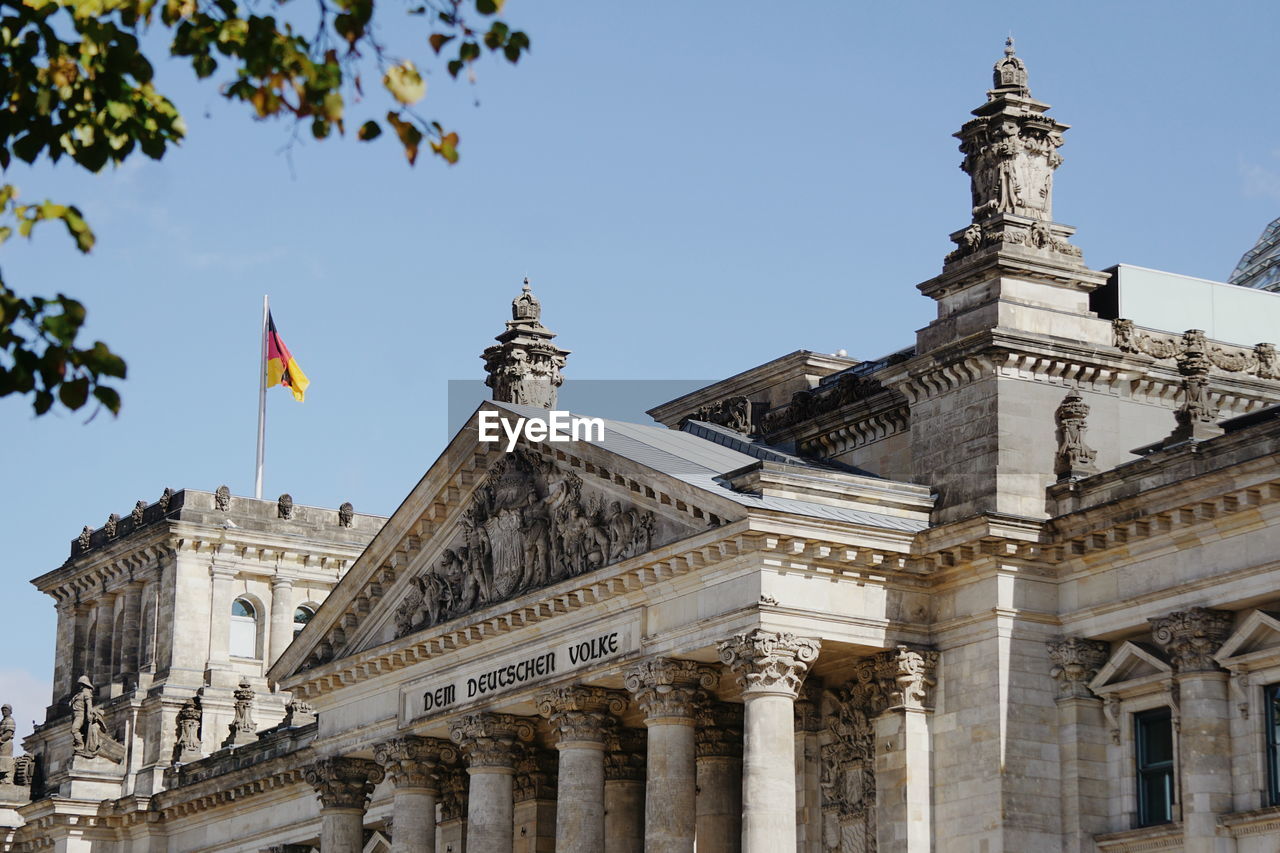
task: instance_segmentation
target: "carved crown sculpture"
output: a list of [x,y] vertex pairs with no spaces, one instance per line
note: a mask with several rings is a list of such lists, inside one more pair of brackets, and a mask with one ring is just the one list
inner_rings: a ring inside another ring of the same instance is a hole
[[534,406],[550,409],[555,408],[558,387],[563,384],[561,369],[565,366],[569,353],[551,342],[557,335],[540,323],[541,307],[526,277],[521,294],[512,302],[512,320],[507,322],[505,331],[496,337],[498,343],[487,348],[482,355],[487,375],[486,385],[492,389],[494,401]]
[[987,92],[987,102],[973,111],[973,117],[956,133],[964,159],[960,166],[971,178],[972,224],[951,237],[958,247],[945,258],[950,264],[992,246],[999,247],[1013,244],[1062,256],[1076,264],[1081,250],[1067,242],[1072,229],[1052,223],[1053,174],[1063,161],[1058,151],[1068,126],[1045,114],[1050,106],[1031,97],[1025,63],[1015,55],[1012,37],[993,69],[993,88]]
[[1064,398],[1054,414],[1058,427],[1058,445],[1055,457],[1055,471],[1060,481],[1082,477],[1097,472],[1094,463],[1097,453],[1086,444],[1084,438],[1087,427],[1086,421],[1090,408],[1077,390],[1072,389]]

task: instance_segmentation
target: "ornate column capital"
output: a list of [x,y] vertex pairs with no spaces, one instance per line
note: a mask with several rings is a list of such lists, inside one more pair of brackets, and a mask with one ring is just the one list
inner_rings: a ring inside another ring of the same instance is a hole
[[1060,698],[1094,698],[1087,686],[1110,656],[1110,646],[1106,642],[1071,637],[1060,641],[1051,641],[1047,643],[1049,655],[1054,665],[1049,674],[1058,682]]
[[644,781],[646,772],[646,730],[616,727],[608,733],[605,743],[605,781]]
[[872,684],[879,694],[877,704],[881,710],[932,710],[933,702],[932,689],[936,683],[935,673],[939,656],[938,651],[914,649],[902,644],[894,649],[878,653],[861,664],[857,673],[857,680],[871,688]]
[[323,809],[354,809],[363,810],[374,788],[384,777],[384,770],[374,762],[365,759],[345,757],[332,757],[317,760],[304,771],[304,779],[316,790]]
[[1175,672],[1214,671],[1219,668],[1212,656],[1230,634],[1234,615],[1229,611],[1212,610],[1201,607],[1193,607],[1187,610],[1174,612],[1164,617],[1149,619],[1154,640],[1169,656]]
[[697,709],[697,731],[695,735],[696,758],[721,757],[741,758],[743,749],[743,731],[744,709],[742,704],[709,701],[700,704]]
[[528,719],[508,714],[486,712],[468,715],[452,722],[450,735],[452,740],[461,746],[470,768],[490,768],[513,771],[521,750],[520,743],[532,741],[534,734],[534,726]]
[[387,776],[396,788],[417,788],[438,791],[440,763],[450,764],[457,760],[457,751],[453,743],[434,738],[406,736],[392,739],[379,744],[374,748],[374,761],[385,770]]
[[817,659],[820,647],[820,640],[783,633],[755,629],[738,635],[719,644],[719,656],[721,661],[733,669],[745,695],[775,693],[796,697],[810,665]]
[[626,671],[624,681],[626,689],[634,695],[646,718],[646,724],[675,724],[694,725],[695,704],[707,697],[707,691],[714,689],[719,681],[719,673],[715,667],[684,660],[658,657],[635,664]]
[[578,685],[550,690],[539,695],[536,702],[539,713],[549,719],[557,734],[557,747],[562,748],[567,744],[598,744],[603,748],[608,731],[617,722],[613,715],[624,713],[628,704],[628,696],[619,692],[602,688]]

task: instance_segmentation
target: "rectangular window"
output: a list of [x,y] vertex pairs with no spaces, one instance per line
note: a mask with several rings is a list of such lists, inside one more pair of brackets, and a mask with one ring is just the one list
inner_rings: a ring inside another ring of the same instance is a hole
[[1280,706],[1280,684],[1272,684],[1264,687],[1264,699],[1266,710],[1266,749],[1269,801],[1269,805],[1280,805]]
[[1173,797],[1173,737],[1171,713],[1167,707],[1134,714],[1138,799],[1138,826],[1149,826],[1171,822]]

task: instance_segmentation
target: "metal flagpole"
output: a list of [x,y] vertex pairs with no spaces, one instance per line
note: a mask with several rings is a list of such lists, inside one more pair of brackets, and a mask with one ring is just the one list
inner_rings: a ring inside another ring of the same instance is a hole
[[256,463],[254,495],[255,499],[261,499],[264,461],[266,397],[267,336],[268,332],[269,300],[268,296],[264,294],[261,327],[261,353],[259,363],[260,392],[259,398]]

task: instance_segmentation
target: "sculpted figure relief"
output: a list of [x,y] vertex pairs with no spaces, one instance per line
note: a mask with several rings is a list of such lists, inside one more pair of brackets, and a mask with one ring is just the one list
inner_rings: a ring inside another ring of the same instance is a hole
[[437,564],[418,575],[396,614],[397,633],[401,635],[442,622],[482,606],[643,553],[651,548],[655,532],[655,514],[584,493],[582,479],[523,449],[505,454],[494,464],[461,516],[461,530],[443,552]]

